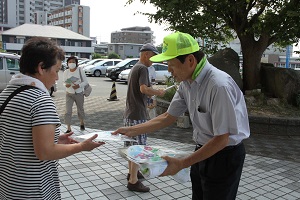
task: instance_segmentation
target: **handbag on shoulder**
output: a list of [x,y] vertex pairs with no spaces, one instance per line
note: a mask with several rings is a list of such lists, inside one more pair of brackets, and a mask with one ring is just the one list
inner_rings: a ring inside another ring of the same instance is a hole
[[[83,92],[85,97],[87,97],[91,94],[92,90],[92,88],[89,84],[88,82],[88,84],[84,86],[84,92]],[[81,76],[81,71],[82,70],[78,69],[80,74],[81,80],[82,81],[83,81],[82,74]]]

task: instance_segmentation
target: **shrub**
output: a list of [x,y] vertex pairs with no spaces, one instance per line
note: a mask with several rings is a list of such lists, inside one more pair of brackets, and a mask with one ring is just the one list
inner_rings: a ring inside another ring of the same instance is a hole
[[111,52],[108,56],[108,59],[118,59],[121,57],[119,55],[114,52],[112,54]]
[[[172,99],[176,92],[177,88],[175,87],[171,88],[171,89],[166,91],[165,95],[162,97],[158,97],[169,102],[171,102]],[[173,76],[170,76],[166,77],[166,82],[165,82],[167,86],[167,87],[171,86],[175,84],[177,84],[177,83],[174,78]]]

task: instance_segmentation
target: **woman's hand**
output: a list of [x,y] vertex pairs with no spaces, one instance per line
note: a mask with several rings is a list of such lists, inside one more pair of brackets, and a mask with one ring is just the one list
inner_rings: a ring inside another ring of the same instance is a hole
[[66,84],[64,85],[68,88],[71,87],[71,84]]
[[75,90],[79,88],[81,86],[78,84],[73,84],[75,85],[71,87]]
[[61,134],[58,139],[58,144],[72,144],[77,143],[79,142],[70,137],[73,133],[74,132],[69,132],[71,133]]
[[96,142],[92,141],[96,138],[97,138],[98,135],[96,133],[95,135],[86,140],[84,140],[84,141],[80,143],[82,148],[82,151],[89,151],[93,150],[93,149],[98,147],[106,143],[104,142]]

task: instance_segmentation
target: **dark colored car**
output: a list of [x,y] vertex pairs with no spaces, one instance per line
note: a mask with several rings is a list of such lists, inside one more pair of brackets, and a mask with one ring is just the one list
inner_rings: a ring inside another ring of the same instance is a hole
[[119,74],[124,70],[132,68],[139,60],[139,58],[129,58],[120,62],[116,65],[111,67],[108,67],[106,70],[106,77],[107,77],[114,81],[118,79]]

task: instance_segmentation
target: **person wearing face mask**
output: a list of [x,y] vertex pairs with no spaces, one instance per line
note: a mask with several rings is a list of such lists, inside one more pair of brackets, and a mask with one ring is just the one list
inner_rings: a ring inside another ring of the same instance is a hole
[[80,121],[80,130],[83,131],[85,130],[84,121],[85,116],[84,107],[84,86],[88,84],[88,82],[85,74],[82,70],[82,69],[78,67],[78,59],[74,56],[72,56],[67,59],[67,63],[68,69],[64,71],[63,79],[65,87],[66,87],[66,100],[65,121],[66,126],[67,124],[67,129],[66,133],[67,133],[71,132],[71,128],[72,108],[75,101],[75,105],[76,103],[78,117]]

